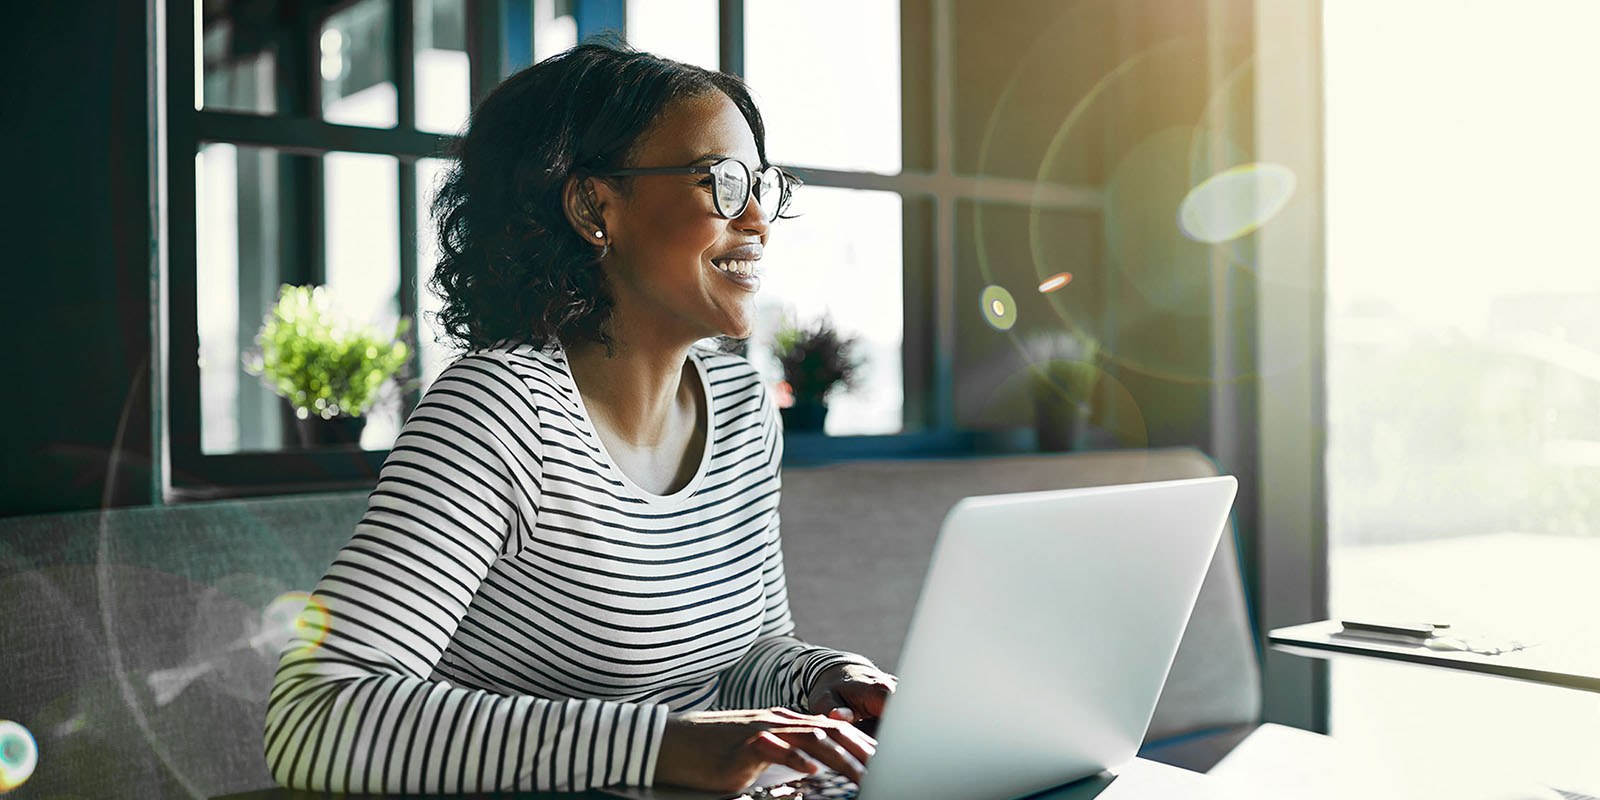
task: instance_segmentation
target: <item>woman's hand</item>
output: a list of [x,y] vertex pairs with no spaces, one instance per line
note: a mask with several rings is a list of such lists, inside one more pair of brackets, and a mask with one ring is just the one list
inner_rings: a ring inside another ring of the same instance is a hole
[[880,717],[889,696],[896,690],[897,677],[872,667],[858,664],[842,664],[827,669],[818,677],[807,698],[806,708],[813,713],[849,722],[858,722]]
[[780,764],[804,773],[815,772],[819,763],[857,782],[865,773],[865,764],[875,752],[876,741],[844,721],[809,715],[782,708],[767,709],[684,713],[669,717],[661,745],[654,778],[655,783],[724,792],[738,791],[749,785],[769,764]]

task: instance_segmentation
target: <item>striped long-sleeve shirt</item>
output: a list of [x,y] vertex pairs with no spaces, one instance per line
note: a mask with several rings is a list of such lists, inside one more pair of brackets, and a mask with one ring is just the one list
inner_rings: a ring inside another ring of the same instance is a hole
[[281,659],[265,720],[265,753],[275,778],[291,787],[350,791],[453,792],[651,784],[668,711],[799,705],[820,672],[840,662],[867,662],[859,656],[804,644],[793,637],[779,538],[781,432],[770,396],[747,360],[697,346],[690,353],[709,402],[706,443],[697,473],[682,490],[663,497],[638,488],[608,457],[585,411],[562,349],[512,345],[468,353],[442,372],[407,422],[385,463],[363,519],[312,594],[299,634]]

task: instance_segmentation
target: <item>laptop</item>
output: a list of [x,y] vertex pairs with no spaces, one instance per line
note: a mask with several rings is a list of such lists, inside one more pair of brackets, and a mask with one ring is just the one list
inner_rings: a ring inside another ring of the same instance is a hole
[[[862,800],[1010,800],[1120,767],[1136,756],[1228,516],[1238,485],[1232,476],[965,498],[945,518],[908,632],[897,686],[877,729],[878,748],[860,788],[836,776],[814,776],[801,785],[805,797],[856,797]],[[607,788],[619,797],[694,800],[740,796],[659,787],[639,790]],[[770,786],[801,774],[775,766],[745,792],[757,797],[793,795]]]

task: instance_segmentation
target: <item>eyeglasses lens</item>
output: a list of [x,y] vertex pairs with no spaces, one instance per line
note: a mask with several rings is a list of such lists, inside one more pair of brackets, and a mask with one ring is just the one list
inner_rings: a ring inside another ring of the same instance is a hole
[[732,218],[742,213],[749,194],[750,180],[749,173],[741,163],[732,160],[719,163],[715,172],[715,198],[719,211],[725,216]]
[[756,198],[766,216],[770,219],[775,219],[784,209],[788,201],[788,194],[786,181],[781,170],[776,167],[769,167],[758,174]]

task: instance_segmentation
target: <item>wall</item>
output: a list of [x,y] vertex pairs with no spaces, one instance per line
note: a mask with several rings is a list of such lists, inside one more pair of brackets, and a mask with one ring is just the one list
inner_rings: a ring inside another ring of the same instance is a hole
[[146,86],[148,44],[145,3],[91,0],[71,3],[9,4],[0,34],[6,162],[5,218],[9,231],[0,315],[7,328],[5,423],[0,429],[0,516],[152,502],[148,465],[151,432],[148,376],[151,226],[149,208],[149,116]]

